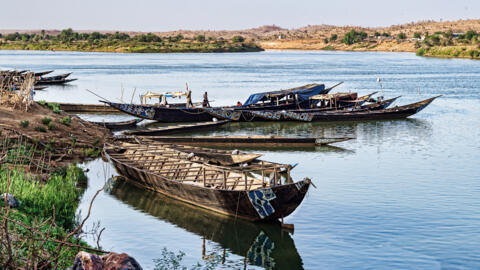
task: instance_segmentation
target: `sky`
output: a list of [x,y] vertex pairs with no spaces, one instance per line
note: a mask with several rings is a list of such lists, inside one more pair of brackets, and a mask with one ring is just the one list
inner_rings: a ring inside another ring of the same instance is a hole
[[476,19],[480,18],[480,0],[402,0],[398,1],[378,0],[330,0],[326,1],[316,0],[244,0],[240,1],[222,0],[117,0],[25,0],[9,1],[3,0],[0,6],[0,29],[59,29],[72,28],[76,30],[106,30],[145,31],[149,32],[179,30],[238,30],[273,24],[289,29],[310,25],[326,24],[337,25],[354,25],[371,27],[392,25],[424,20],[443,20]]

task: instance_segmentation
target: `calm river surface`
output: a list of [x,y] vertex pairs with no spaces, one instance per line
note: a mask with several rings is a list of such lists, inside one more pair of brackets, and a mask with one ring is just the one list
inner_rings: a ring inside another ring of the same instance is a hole
[[[436,95],[444,95],[420,113],[406,120],[351,123],[232,123],[218,130],[200,134],[260,134],[294,136],[354,136],[358,139],[327,147],[292,149],[248,149],[265,155],[263,159],[285,163],[300,163],[292,172],[294,179],[312,178],[316,188],[312,187],[301,206],[286,221],[295,224],[294,235],[283,232],[276,226],[251,224],[222,218],[119,181],[100,193],[94,204],[87,230],[97,223],[106,228],[99,242],[104,249],[127,253],[135,257],[145,269],[155,268],[155,259],[162,258],[162,250],[186,252],[182,264],[190,266],[208,259],[210,255],[225,257],[224,268],[246,268],[312,269],[480,269],[480,77],[480,61],[422,58],[406,53],[310,52],[286,51],[234,54],[124,54],[10,51],[0,51],[0,69],[31,69],[37,71],[54,69],[59,73],[72,71],[77,81],[65,87],[50,87],[36,95],[37,100],[89,103],[97,103],[98,98],[83,89],[89,89],[108,99],[117,100],[123,95],[123,100],[130,101],[135,88],[134,100],[138,100],[138,94],[147,91],[183,90],[187,81],[198,101],[206,90],[216,106],[243,102],[251,92],[293,87],[313,82],[324,82],[328,86],[340,81],[346,81],[336,91],[358,91],[360,95],[382,90],[375,79],[382,78],[385,97],[403,96],[396,104],[405,104]],[[79,212],[85,217],[91,197],[115,172],[109,164],[99,159],[83,165],[89,170],[89,186],[83,197]],[[91,119],[121,119],[129,116],[82,116]],[[97,244],[89,237],[91,245]]]

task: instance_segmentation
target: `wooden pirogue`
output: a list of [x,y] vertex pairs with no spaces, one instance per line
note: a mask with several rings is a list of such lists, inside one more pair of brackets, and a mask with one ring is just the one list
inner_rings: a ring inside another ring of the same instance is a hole
[[118,145],[105,145],[104,153],[112,162],[118,173],[130,180],[145,187],[182,201],[223,214],[237,217],[252,221],[271,221],[288,216],[299,206],[307,192],[311,182],[309,178],[293,183],[283,183],[276,170],[275,166],[268,168],[275,171],[268,177],[263,169],[260,177],[256,176],[256,171],[239,167],[234,169],[197,162],[163,155],[164,148],[153,145],[147,145],[123,143]]
[[163,127],[144,129],[134,130],[130,130],[123,133],[129,135],[152,136],[165,135],[178,133],[196,131],[200,130],[204,130],[217,127],[226,124],[230,120],[222,120],[220,121],[215,121],[195,123],[194,124],[176,125]]
[[75,112],[80,113],[84,112],[91,113],[113,113],[118,114],[123,113],[116,109],[109,106],[105,104],[88,104],[68,103],[58,103],[60,107],[60,110],[62,110],[66,112]]
[[90,122],[104,127],[110,129],[124,129],[136,127],[136,125],[140,122],[144,120],[142,119],[133,119],[131,120],[115,122],[94,122],[92,121]]
[[[189,159],[196,162],[219,164],[223,165],[228,164],[231,168],[235,168],[235,166],[240,166],[245,169],[260,172],[263,170],[268,173],[274,172],[271,168],[275,168],[275,172],[282,173],[287,172],[295,167],[297,165],[283,164],[256,159],[261,155],[257,154],[246,153],[236,150],[233,151],[220,149],[206,148],[195,146],[183,145],[179,145],[168,143],[157,142],[145,137],[137,137],[136,141],[142,144],[154,145],[170,151],[182,152],[195,155]],[[225,158],[221,156],[232,156],[229,160],[235,160],[229,163],[218,161]],[[249,158],[247,161],[245,157],[255,155],[255,159]],[[245,155],[244,157],[234,157],[234,156]]]
[[[268,136],[141,136],[144,138],[159,142],[168,143],[188,145],[201,146],[209,145],[216,146],[227,146],[231,147],[246,146],[259,146],[263,147],[270,146],[268,147],[277,146],[300,146],[298,147],[311,146],[326,145],[354,139],[350,137],[337,137],[327,138],[305,137],[290,137]],[[117,139],[122,140],[126,140],[128,141],[132,139],[128,136],[117,136]]]

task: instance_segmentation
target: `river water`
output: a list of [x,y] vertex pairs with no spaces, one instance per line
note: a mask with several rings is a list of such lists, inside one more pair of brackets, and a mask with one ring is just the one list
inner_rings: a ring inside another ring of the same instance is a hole
[[[169,252],[186,252],[181,262],[188,267],[214,258],[221,259],[218,268],[335,269],[480,269],[480,146],[480,61],[453,59],[421,58],[409,53],[271,51],[256,53],[228,54],[126,54],[55,52],[0,51],[0,68],[43,70],[55,69],[58,73],[74,71],[72,77],[80,79],[67,86],[51,87],[36,94],[37,100],[89,103],[97,103],[98,98],[83,89],[89,89],[110,100],[138,100],[138,94],[147,91],[183,90],[187,81],[196,102],[207,90],[214,105],[225,105],[243,101],[253,92],[293,87],[313,82],[323,82],[328,86],[340,81],[346,82],[337,91],[358,91],[360,95],[376,91],[384,92],[386,97],[403,96],[395,104],[405,104],[436,95],[443,95],[420,113],[406,120],[333,123],[232,123],[217,130],[197,134],[260,134],[294,136],[355,136],[356,140],[340,143],[334,147],[247,149],[264,155],[264,159],[284,163],[299,163],[291,173],[295,180],[311,177],[316,188],[312,187],[302,204],[285,222],[295,224],[294,235],[281,230],[277,226],[252,224],[225,218],[169,199],[119,180],[100,193],[93,205],[87,228],[106,228],[101,235],[100,244],[104,249],[127,253],[135,257],[145,269],[151,269]],[[89,185],[79,208],[79,216],[85,217],[91,197],[115,172],[109,164],[99,159],[82,165],[88,168]],[[88,119],[125,119],[129,116],[83,115]],[[88,235],[87,242],[96,246],[96,241]],[[378,77],[382,78],[382,88],[377,81]]]

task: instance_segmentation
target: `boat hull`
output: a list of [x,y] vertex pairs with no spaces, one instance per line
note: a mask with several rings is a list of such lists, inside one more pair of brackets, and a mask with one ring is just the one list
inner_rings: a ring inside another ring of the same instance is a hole
[[141,118],[145,119],[154,120],[160,122],[197,122],[212,121],[213,117],[209,113],[205,112],[202,108],[174,108],[160,107],[121,103],[105,102],[114,108],[125,113]]

